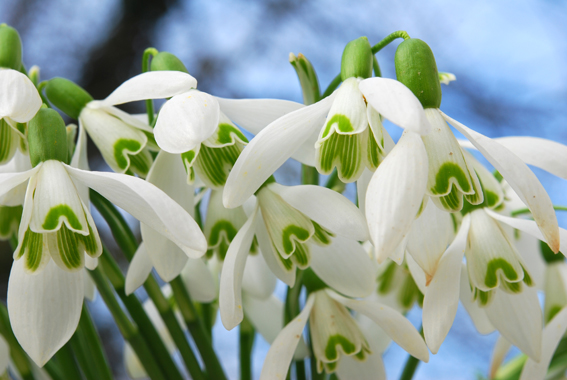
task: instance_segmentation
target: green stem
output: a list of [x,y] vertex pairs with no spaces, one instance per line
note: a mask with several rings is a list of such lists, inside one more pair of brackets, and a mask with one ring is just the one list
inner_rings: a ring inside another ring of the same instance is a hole
[[311,380],[325,380],[325,372],[323,371],[322,373],[318,373],[317,368],[317,360],[314,354],[312,343],[312,338],[310,329],[309,325],[307,325],[308,337],[308,341],[311,354],[310,359],[310,364]]
[[225,380],[226,376],[215,352],[212,346],[212,342],[203,325],[199,319],[189,294],[184,283],[180,276],[170,282],[174,296],[180,311],[200,353],[210,378],[217,380]]
[[118,328],[125,340],[129,342],[140,362],[151,379],[167,379],[159,365],[149,349],[145,340],[140,334],[138,329],[133,323],[121,307],[116,298],[113,290],[104,275],[99,266],[97,268],[89,272],[102,298],[113,317]]
[[239,327],[239,343],[240,365],[240,380],[252,380],[252,351],[254,343],[255,333],[254,328],[245,316]]
[[[183,359],[187,369],[194,380],[203,379],[203,374],[194,353],[187,340],[182,328],[173,311],[171,305],[168,300],[163,294],[157,282],[154,277],[150,276],[144,284],[144,288],[158,310]],[[90,195],[91,201],[108,224],[118,245],[129,262],[131,261],[137,249],[138,244],[134,235],[125,220],[115,206],[99,194],[91,190]],[[123,293],[125,281],[123,274],[114,260],[108,252],[103,250],[102,261],[107,268],[107,273],[117,290],[122,289],[119,294]]]
[[87,306],[84,303],[78,327],[71,340],[71,344],[83,372],[88,380],[111,380],[113,377],[97,331],[90,316]]
[[75,359],[71,345],[67,343],[54,355],[57,361],[64,378],[76,380],[83,379],[83,377]]
[[376,56],[373,56],[373,68],[375,77],[381,77],[381,70],[377,59]]
[[329,177],[325,186],[326,187],[337,192],[342,193],[343,193],[346,187],[346,184],[341,181],[338,176],[338,172],[336,168],[335,168]]
[[216,309],[214,308],[212,303],[200,303],[201,306],[203,323],[208,334],[211,339],[212,339],[212,330],[215,317],[215,315]]
[[[143,52],[142,65],[142,73],[149,71],[149,63],[151,58],[158,54],[158,50],[154,48],[148,48]],[[154,108],[152,99],[148,99],[146,102],[146,107],[148,118],[148,123],[151,127],[154,122]]]
[[32,369],[26,354],[19,344],[12,330],[7,309],[4,304],[0,303],[0,332],[7,342],[10,348],[10,355],[15,366],[24,380],[34,380]]
[[410,355],[407,360],[402,373],[400,380],[411,380],[420,362],[420,360]]
[[332,94],[333,91],[339,86],[342,81],[341,74],[339,73],[331,82],[324,92],[322,96],[321,95],[321,99],[323,99]]
[[[522,208],[524,209],[520,209],[512,211],[510,214],[513,217],[524,214],[530,213],[531,211],[527,208]],[[567,207],[565,206],[553,206],[554,210],[559,211],[567,211]]]
[[319,174],[316,168],[306,165],[302,164],[302,183],[305,184],[318,185],[319,183]]
[[[47,373],[52,380],[65,380],[58,367],[54,360],[49,360],[44,366],[43,368]],[[26,379],[25,376],[24,379]]]
[[298,360],[300,361],[295,361],[296,373],[296,379],[299,380],[306,380],[305,364],[304,360]]
[[377,53],[383,48],[393,41],[398,38],[402,38],[405,40],[410,38],[410,37],[407,32],[403,31],[396,31],[387,36],[382,40],[378,43],[372,47],[372,53],[375,54]]

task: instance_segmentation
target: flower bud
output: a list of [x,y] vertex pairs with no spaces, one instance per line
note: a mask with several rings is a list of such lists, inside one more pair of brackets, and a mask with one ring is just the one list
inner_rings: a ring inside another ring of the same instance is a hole
[[57,160],[68,164],[67,134],[65,124],[62,118],[57,111],[47,108],[41,108],[33,119],[28,123],[28,141],[31,165],[34,167],[41,162],[51,160]]
[[319,99],[320,93],[317,75],[311,63],[304,55],[300,53],[296,56],[292,53],[289,54],[289,62],[294,68],[299,79],[302,90],[304,104],[308,105],[317,102]]
[[50,102],[70,117],[77,120],[81,112],[86,105],[94,99],[82,88],[73,82],[63,78],[56,77],[48,81],[45,90],[46,95]]
[[410,38],[401,43],[398,47],[395,56],[396,79],[408,87],[420,101],[424,108],[440,108],[441,100],[442,95],[438,72],[434,56],[428,45],[423,41],[418,39]]
[[151,71],[179,71],[183,72],[188,73],[188,71],[184,64],[174,55],[170,53],[166,52],[160,52],[152,58],[151,63]]
[[372,49],[368,41],[367,37],[361,37],[348,43],[343,52],[341,63],[341,77],[343,81],[351,77],[360,78],[369,78],[372,76],[373,62],[373,58]]
[[19,71],[21,66],[22,50],[21,40],[17,30],[5,24],[0,24],[0,67],[12,69]]

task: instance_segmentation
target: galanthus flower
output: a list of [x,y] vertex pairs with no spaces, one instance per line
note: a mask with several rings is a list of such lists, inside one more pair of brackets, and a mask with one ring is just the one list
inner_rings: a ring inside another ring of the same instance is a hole
[[96,265],[96,261],[87,258],[96,258],[102,251],[102,245],[91,215],[81,195],[81,187],[92,188],[173,242],[188,253],[199,251],[204,254],[207,245],[201,231],[189,228],[195,223],[186,211],[156,187],[140,179],[119,174],[90,172],[75,168],[66,164],[67,158],[66,135],[63,121],[55,111],[43,108],[29,124],[28,137],[32,169],[24,172],[0,174],[0,197],[24,182],[28,182],[22,218],[18,235],[19,244],[14,254],[15,261],[10,276],[8,290],[8,309],[13,330],[21,345],[38,365],[43,365],[73,334],[79,320],[84,292],[82,268],[86,265]]
[[9,69],[4,69],[0,67],[0,166],[10,161],[19,147],[25,152],[27,148],[25,123],[28,123],[35,115],[42,105],[42,101],[36,88],[29,78],[23,74],[15,70]]
[[344,297],[329,289],[323,288],[312,292],[309,296],[301,313],[284,328],[272,344],[266,357],[260,378],[262,380],[285,378],[296,346],[300,339],[305,325],[309,320],[313,349],[319,373],[324,369],[328,373],[332,373],[341,367],[342,358],[351,357],[358,361],[364,362],[370,353],[370,347],[359,326],[347,308],[354,310],[368,317],[377,324],[397,343],[405,350],[415,357],[425,362],[429,360],[429,353],[423,340],[413,325],[399,312],[383,304],[361,300],[356,300]]
[[[462,210],[464,200],[473,205],[482,204],[483,200],[482,185],[469,160],[460,147],[448,126],[447,121],[466,137],[502,175],[531,211],[548,244],[555,253],[559,248],[559,230],[551,201],[540,182],[519,157],[500,144],[468,128],[440,111],[441,94],[435,61],[430,49],[422,40],[409,39],[401,44],[396,54],[396,66],[398,81],[382,78],[369,78],[360,83],[360,89],[369,103],[385,118],[406,129],[404,135],[370,180],[366,197],[366,208],[370,232],[378,257],[386,257],[404,238],[420,208],[423,195],[429,195],[436,205],[448,211]],[[420,137],[411,131],[430,130],[429,134]],[[424,55],[425,59],[412,61],[412,54]],[[397,231],[392,234],[386,231]]]
[[368,237],[363,215],[347,198],[331,190],[316,186],[309,185],[286,187],[273,182],[266,184],[246,206],[250,210],[248,219],[242,228],[238,231],[229,248],[222,268],[219,298],[222,322],[227,329],[233,329],[242,319],[241,288],[244,265],[256,235],[261,252],[270,270],[280,279],[292,287],[295,282],[296,268],[304,269],[310,267],[327,283],[343,293],[357,297],[369,294],[373,288],[374,270],[365,251],[357,240],[365,241]]

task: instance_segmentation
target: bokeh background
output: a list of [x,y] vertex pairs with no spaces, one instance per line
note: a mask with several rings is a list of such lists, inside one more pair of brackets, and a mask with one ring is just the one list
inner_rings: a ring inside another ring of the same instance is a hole
[[[39,65],[43,79],[61,76],[77,82],[97,99],[102,99],[124,81],[140,72],[143,49],[151,46],[176,54],[198,80],[200,90],[223,97],[278,98],[302,102],[301,93],[295,73],[288,61],[289,52],[302,53],[315,65],[323,89],[339,71],[342,50],[347,42],[364,34],[373,45],[394,30],[406,30],[411,36],[425,40],[435,53],[439,70],[455,73],[457,81],[443,87],[442,111],[487,136],[522,135],[538,136],[567,144],[567,4],[561,1],[515,0],[462,2],[442,1],[333,1],[301,0],[235,1],[178,0],[1,0],[0,21],[19,29],[24,45],[24,61],[27,67]],[[486,374],[496,335],[480,336],[460,306],[456,321],[439,353],[419,367],[415,379],[475,379]],[[91,306],[118,379],[128,378],[122,366],[122,340],[99,300]],[[218,322],[214,331],[215,343],[230,377],[237,378],[237,331],[226,332]],[[534,169],[556,204],[567,205],[567,183],[542,171]],[[384,356],[388,379],[398,378],[407,354],[394,344]],[[384,76],[395,78],[393,59],[397,41],[377,54]],[[8,247],[3,245],[0,260],[0,297],[5,300],[7,278],[11,263]],[[279,180],[290,184],[299,182],[299,165],[291,163],[278,171]],[[255,378],[259,375],[268,345],[258,336],[254,356]],[[89,147],[91,169],[108,170],[92,143]],[[409,315],[410,320],[419,326],[420,312],[414,309]],[[141,103],[125,108],[131,112],[144,112]],[[389,130],[396,139],[401,132],[389,125]],[[567,227],[567,217],[559,215],[561,227]],[[102,229],[106,242],[111,244],[108,232]]]

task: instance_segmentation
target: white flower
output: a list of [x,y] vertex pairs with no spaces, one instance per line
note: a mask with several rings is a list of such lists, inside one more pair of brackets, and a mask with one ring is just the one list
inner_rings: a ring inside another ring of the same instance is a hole
[[26,132],[24,123],[30,121],[41,107],[42,101],[36,88],[29,78],[20,72],[10,69],[0,69],[0,165],[4,164],[11,160],[19,145],[25,152],[27,148]]
[[363,216],[357,208],[343,196],[329,189],[310,185],[288,187],[273,183],[269,183],[258,192],[257,200],[251,200],[249,217],[243,227],[238,231],[229,248],[223,265],[219,298],[222,322],[227,329],[231,329],[241,322],[243,316],[241,296],[241,288],[244,266],[255,235],[263,256],[270,270],[280,279],[292,287],[295,282],[296,266],[303,269],[309,267],[328,284],[344,294],[355,296],[366,296],[372,291],[374,279],[374,270],[365,251],[356,240],[367,240],[368,236]]
[[387,306],[377,302],[348,299],[328,289],[317,291],[309,295],[302,312],[285,327],[272,344],[266,357],[260,378],[262,380],[285,378],[296,346],[300,339],[305,325],[309,319],[313,348],[318,364],[319,372],[324,367],[327,372],[332,372],[341,367],[340,359],[346,356],[351,356],[360,361],[364,361],[370,352],[369,346],[357,323],[350,314],[347,307],[368,317],[377,324],[397,343],[405,350],[417,358],[425,362],[429,361],[429,353],[421,337],[415,328],[402,314]]

